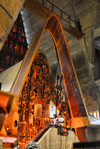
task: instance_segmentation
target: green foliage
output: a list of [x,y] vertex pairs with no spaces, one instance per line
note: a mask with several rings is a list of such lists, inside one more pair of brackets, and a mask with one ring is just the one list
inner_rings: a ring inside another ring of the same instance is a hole
[[36,142],[32,142],[28,144],[28,149],[40,149],[39,144]]

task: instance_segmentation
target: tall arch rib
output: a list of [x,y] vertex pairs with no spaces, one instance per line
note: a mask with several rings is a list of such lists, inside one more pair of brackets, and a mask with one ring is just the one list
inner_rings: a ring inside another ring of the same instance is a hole
[[[24,58],[23,62],[18,73],[14,82],[11,88],[10,92],[15,94],[20,95],[26,77],[28,73],[28,71],[34,58],[43,34],[45,30],[48,30],[50,33],[53,39],[56,46],[56,50],[59,62],[61,69],[65,87],[66,91],[68,95],[68,100],[70,108],[71,114],[71,124],[72,128],[75,128],[76,132],[77,135],[80,141],[85,141],[86,139],[85,126],[89,126],[89,122],[86,110],[84,103],[83,98],[79,84],[76,73],[68,47],[64,34],[63,29],[59,20],[55,14],[51,14],[48,19],[44,27],[40,28],[36,34],[35,35],[27,53]],[[81,133],[81,137],[80,135]]]

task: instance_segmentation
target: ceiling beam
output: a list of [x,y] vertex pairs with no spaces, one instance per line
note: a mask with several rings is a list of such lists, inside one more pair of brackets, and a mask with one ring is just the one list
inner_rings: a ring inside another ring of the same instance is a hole
[[[42,4],[39,2],[35,0],[25,0],[24,7],[33,13],[45,20],[47,20],[47,19],[51,13],[55,13],[54,12],[50,10],[50,9],[46,7]],[[77,28],[72,27],[70,23],[66,20],[62,18],[56,14],[58,17],[62,25],[64,30],[72,35],[78,39],[80,39],[84,37],[84,34],[76,29]]]

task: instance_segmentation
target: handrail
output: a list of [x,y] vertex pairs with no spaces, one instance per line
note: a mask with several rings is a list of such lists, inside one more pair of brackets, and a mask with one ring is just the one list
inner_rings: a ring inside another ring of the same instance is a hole
[[[49,2],[52,6],[52,12],[54,7],[61,11],[61,17],[62,19],[62,15],[63,13],[68,16],[69,21],[70,25],[72,23],[70,21],[74,22],[76,25],[76,22],[72,19],[70,18],[72,17],[65,12],[52,3],[48,0],[45,1]],[[44,0],[42,0],[42,4],[44,4]]]
[[45,127],[33,138],[24,148],[25,149],[27,148],[29,143],[34,141],[46,128],[50,128],[47,126]]

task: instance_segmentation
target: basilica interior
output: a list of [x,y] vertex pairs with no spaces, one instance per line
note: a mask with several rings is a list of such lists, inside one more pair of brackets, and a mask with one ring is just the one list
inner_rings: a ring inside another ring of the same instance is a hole
[[[37,148],[44,149],[88,149],[100,149],[100,42],[100,21],[99,17],[100,5],[100,0],[24,0],[0,0],[0,45],[0,148],[3,149],[13,148],[26,149],[33,149]],[[55,128],[54,121],[54,115],[56,114],[58,118],[60,114],[63,117],[64,121],[62,125],[57,124],[57,128]],[[60,129],[63,133],[59,134]]]

